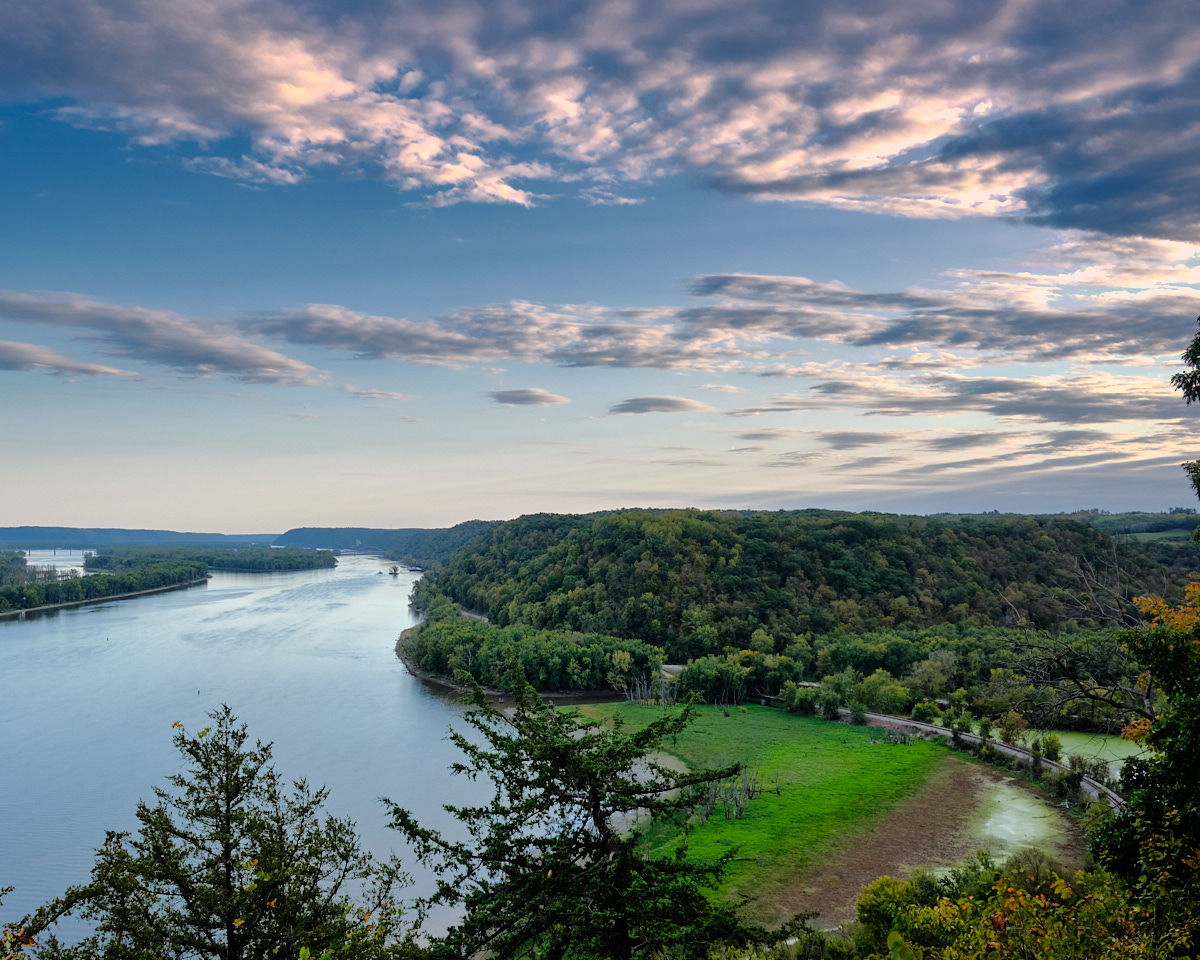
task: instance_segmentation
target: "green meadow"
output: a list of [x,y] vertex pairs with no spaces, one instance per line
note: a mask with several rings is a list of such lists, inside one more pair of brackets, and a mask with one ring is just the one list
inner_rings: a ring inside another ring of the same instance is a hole
[[[732,709],[727,717],[721,707],[704,706],[695,722],[681,734],[669,752],[690,768],[717,767],[738,761],[757,774],[762,793],[746,805],[741,819],[726,819],[719,803],[708,821],[694,828],[687,839],[689,855],[700,858],[716,857],[734,851],[739,860],[731,865],[724,888],[730,893],[758,897],[762,907],[769,909],[773,890],[787,885],[837,847],[865,830],[898,800],[916,791],[934,772],[946,749],[920,740],[903,746],[872,742],[882,731],[787,714],[781,710],[757,706]],[[587,716],[606,721],[619,714],[630,727],[637,728],[661,714],[661,707],[601,703],[581,708]],[[656,852],[666,852],[681,843],[679,837],[655,836]]]

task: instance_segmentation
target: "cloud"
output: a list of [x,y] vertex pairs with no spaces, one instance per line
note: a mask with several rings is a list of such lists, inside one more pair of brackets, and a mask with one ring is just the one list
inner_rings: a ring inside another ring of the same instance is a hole
[[817,435],[820,440],[836,450],[849,450],[889,443],[894,439],[893,435],[888,433],[856,431],[819,432]]
[[749,441],[774,441],[791,438],[797,435],[800,431],[793,428],[771,428],[746,432],[737,434],[738,439]]
[[719,305],[681,310],[678,318],[689,327],[713,335],[722,330],[746,338],[789,340],[815,339],[851,347],[909,350],[909,355],[880,358],[880,364],[897,370],[949,368],[996,363],[1079,361],[1090,363],[1119,363],[1178,353],[1186,338],[1187,319],[1200,311],[1200,291],[1183,284],[1200,282],[1196,267],[1186,263],[1200,255],[1200,248],[1185,247],[1179,263],[1144,264],[1141,276],[1117,267],[1114,279],[1098,287],[1104,265],[1070,266],[1063,273],[955,273],[959,285],[949,290],[919,289],[886,293],[869,293],[797,277],[731,275],[698,277],[691,286],[696,295],[723,298]]
[[982,413],[1005,420],[1062,424],[1113,423],[1136,421],[1174,421],[1186,418],[1185,409],[1168,383],[1143,377],[1119,377],[1104,373],[1067,376],[1032,376],[1023,378],[971,377],[948,374],[926,374],[899,381],[867,376],[849,380],[828,380],[805,391],[779,395],[763,405],[726,411],[728,415],[739,417],[769,413],[813,411],[849,407],[871,414],[895,417],[935,416],[942,417],[966,413]]
[[309,305],[250,320],[243,325],[247,332],[273,337],[290,343],[346,350],[361,358],[391,357],[418,364],[458,365],[498,361],[546,363],[569,367],[603,366],[637,368],[719,369],[751,354],[737,345],[729,331],[719,330],[681,336],[671,321],[670,310],[612,311],[582,304],[551,307],[515,300],[416,320],[364,314],[339,305]]
[[627,399],[611,407],[609,412],[614,415],[623,414],[642,414],[659,412],[666,413],[703,411],[712,410],[710,406],[691,399],[671,396],[646,396]]
[[345,385],[340,388],[342,392],[347,393],[356,398],[365,399],[375,399],[401,401],[416,399],[413,395],[406,394],[399,392],[360,388],[350,385]]
[[498,403],[505,405],[547,405],[562,404],[571,402],[568,398],[550,393],[544,389],[536,388],[528,388],[524,389],[489,391],[487,395]]
[[[993,447],[1002,444],[1005,440],[1017,435],[1010,432],[997,431],[958,433],[921,438],[919,441],[925,449],[935,452],[953,452],[966,449],[973,449],[984,446]],[[1073,431],[1076,436],[1085,436],[1091,439],[1106,437],[1109,435],[1101,431]],[[1060,432],[1060,436],[1066,432]]]
[[0,92],[6,99],[44,103],[66,122],[119,132],[138,145],[172,144],[199,171],[261,183],[292,184],[323,168],[368,169],[432,206],[461,202],[534,204],[549,183],[572,185],[588,203],[629,203],[628,187],[683,173],[735,194],[922,216],[996,215],[1114,234],[1200,239],[1195,77],[1200,57],[1200,17],[1190,0],[1107,5],[1101,14],[1082,0],[889,6],[837,0],[751,0],[736,4],[577,3],[411,0],[347,5],[333,0],[188,0],[170,4],[61,0],[55,4],[11,3],[0,9]]
[[248,382],[280,384],[315,384],[323,381],[324,375],[307,364],[247,340],[225,324],[189,319],[173,312],[108,304],[72,295],[49,298],[14,292],[0,292],[0,319],[36,325],[72,328],[92,331],[87,337],[108,353],[170,367],[193,376],[225,376]]
[[722,392],[735,393],[740,392],[740,388],[729,384],[703,384],[694,386],[694,389],[698,389]]
[[0,370],[36,370],[65,375],[136,377],[134,373],[112,367],[75,360],[47,347],[33,344],[8,341],[0,341]]

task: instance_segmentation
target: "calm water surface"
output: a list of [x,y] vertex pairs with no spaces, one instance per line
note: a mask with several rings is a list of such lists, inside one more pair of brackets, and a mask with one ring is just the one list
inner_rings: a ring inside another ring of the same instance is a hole
[[[136,803],[181,767],[171,743],[172,723],[179,720],[193,733],[207,724],[205,713],[227,702],[250,727],[251,736],[274,742],[276,767],[289,779],[303,778],[330,789],[329,811],[357,819],[364,846],[379,854],[401,847],[376,799],[384,795],[412,809],[423,823],[445,828],[449,821],[440,804],[481,798],[484,789],[446,771],[458,752],[444,739],[450,723],[462,714],[459,705],[408,675],[392,650],[399,632],[415,622],[407,600],[417,574],[380,575],[390,564],[369,557],[343,557],[335,570],[258,574],[215,573],[206,586],[52,613],[22,621],[0,621],[0,783],[0,886],[16,887],[0,909],[0,921],[14,919],[75,883],[84,882],[107,829],[134,829]],[[60,550],[55,565],[77,566]],[[49,565],[41,550],[29,562]]]

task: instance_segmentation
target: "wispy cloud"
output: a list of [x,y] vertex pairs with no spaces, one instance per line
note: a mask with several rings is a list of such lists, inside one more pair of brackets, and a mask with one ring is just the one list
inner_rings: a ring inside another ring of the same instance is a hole
[[1185,418],[1187,413],[1168,383],[1144,377],[1119,377],[1105,373],[1064,376],[1031,376],[1022,378],[970,377],[952,374],[927,374],[899,380],[865,374],[853,379],[829,380],[803,391],[782,394],[761,405],[726,411],[730,416],[741,417],[772,413],[828,410],[841,407],[889,417],[943,417],[966,413],[983,413],[1000,419],[1058,424],[1113,423],[1136,421],[1176,421]]
[[668,413],[703,411],[712,410],[710,406],[691,399],[672,396],[646,396],[627,399],[610,407],[610,414],[616,415],[627,414]]
[[374,399],[396,401],[405,401],[415,399],[413,395],[406,394],[401,392],[359,388],[352,385],[345,385],[340,388],[342,392],[347,393],[356,398],[363,399]]
[[680,336],[667,310],[611,311],[599,307],[576,305],[549,307],[521,300],[414,320],[364,314],[337,305],[310,305],[245,322],[247,332],[270,336],[291,343],[346,350],[361,358],[391,357],[418,364],[457,365],[495,361],[517,361],[582,367],[599,366],[646,368],[711,369],[748,355],[727,331],[700,332],[694,337]]
[[1195,75],[1200,58],[1200,17],[1190,0],[1108,6],[1102,16],[1082,0],[861,7],[847,0],[691,5],[590,2],[568,5],[410,0],[352,6],[321,0],[298,6],[278,0],[189,0],[168,4],[64,0],[52,6],[13,2],[0,9],[0,92],[8,99],[51,101],[68,122],[118,131],[140,144],[177,144],[198,170],[265,183],[292,184],[318,168],[367,166],[433,206],[465,201],[531,204],[547,182],[573,184],[588,203],[636,203],[623,187],[683,172],[734,193],[924,216],[1000,215],[1112,233],[1200,240]]
[[840,450],[852,450],[889,443],[895,438],[894,434],[883,432],[849,431],[832,431],[817,434],[818,438],[833,449]]
[[72,295],[51,298],[13,292],[0,292],[0,319],[23,323],[91,331],[85,337],[107,353],[169,367],[193,376],[225,376],[248,382],[283,384],[315,384],[323,382],[325,376],[311,366],[246,339],[227,324],[191,319],[169,311],[114,305]]
[[37,370],[64,375],[135,377],[134,373],[113,367],[76,360],[50,348],[35,344],[7,341],[0,341],[0,370]]
[[797,429],[793,428],[770,428],[745,432],[737,434],[738,439],[749,441],[775,441],[793,438],[801,432]]
[[526,405],[550,405],[570,403],[568,398],[554,394],[540,388],[525,388],[523,389],[488,391],[487,395],[500,404],[513,406]]

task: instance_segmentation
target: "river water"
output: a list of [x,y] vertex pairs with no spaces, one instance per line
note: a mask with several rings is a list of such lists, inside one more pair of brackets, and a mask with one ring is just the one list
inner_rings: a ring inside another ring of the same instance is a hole
[[[0,921],[11,921],[87,877],[106,830],[135,830],[135,806],[182,766],[170,741],[175,720],[193,732],[209,724],[205,713],[227,702],[250,729],[251,737],[274,742],[275,765],[285,777],[329,787],[328,811],[356,819],[364,846],[379,855],[401,846],[376,798],[386,796],[412,810],[423,824],[455,830],[440,804],[481,800],[486,790],[446,771],[458,753],[445,739],[449,725],[462,714],[456,701],[410,676],[393,652],[397,635],[416,621],[407,600],[418,574],[386,575],[389,563],[362,556],[341,558],[335,570],[250,574],[214,573],[208,585],[0,622],[0,886],[16,887],[0,908]],[[35,565],[78,566],[81,559],[39,551],[29,559]],[[418,875],[418,888],[429,882],[406,856],[406,867]],[[449,918],[432,917],[435,928]]]

